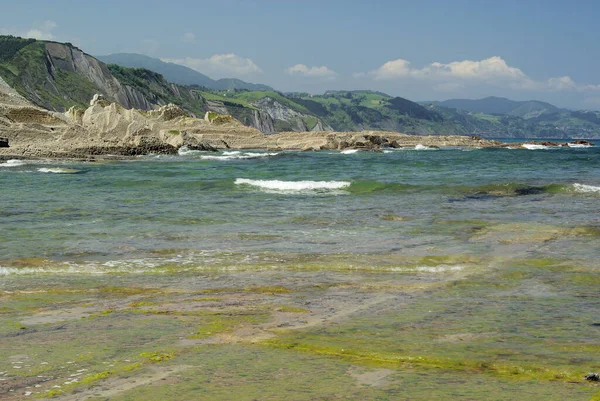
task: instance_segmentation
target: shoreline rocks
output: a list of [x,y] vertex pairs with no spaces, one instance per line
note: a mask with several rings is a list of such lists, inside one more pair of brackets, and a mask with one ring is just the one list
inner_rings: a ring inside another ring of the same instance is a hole
[[[446,147],[477,148],[496,148],[522,146],[522,142],[508,144],[473,136],[423,136],[381,131],[343,132],[324,131],[302,132],[288,132],[266,135],[253,128],[246,127],[230,116],[209,113],[202,119],[191,117],[176,105],[170,104],[151,111],[124,108],[115,103],[111,103],[101,96],[95,95],[86,110],[72,108],[64,114],[48,111],[26,103],[23,99],[0,104],[0,156],[65,158],[110,157],[131,157],[146,154],[176,154],[182,146],[192,150],[215,151],[229,149],[243,150],[254,149],[268,149],[308,151],[331,150],[354,150],[381,152],[386,148],[396,149],[421,147],[431,149]],[[594,146],[591,142],[580,140],[571,143],[582,146]],[[551,142],[532,143],[547,146],[570,146]],[[10,140],[10,148],[2,147],[3,142],[7,147]]]

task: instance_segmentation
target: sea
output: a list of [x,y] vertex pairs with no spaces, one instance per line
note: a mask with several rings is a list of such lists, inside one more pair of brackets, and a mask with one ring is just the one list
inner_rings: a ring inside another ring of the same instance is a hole
[[[307,260],[318,264],[320,258],[359,269],[380,268],[395,269],[410,268],[395,262],[404,257],[442,257],[450,255],[466,255],[476,257],[575,258],[592,262],[598,258],[600,223],[600,150],[597,146],[572,145],[568,147],[533,146],[496,149],[457,148],[435,149],[419,146],[409,149],[387,149],[380,153],[353,150],[308,152],[292,151],[233,151],[205,152],[181,149],[178,155],[146,155],[133,160],[84,162],[59,160],[7,160],[0,162],[0,275],[51,273],[74,273],[87,274],[155,272],[181,270],[241,269],[249,267],[275,269],[296,264],[300,269]],[[442,266],[419,266],[425,269],[460,269],[446,260]]]

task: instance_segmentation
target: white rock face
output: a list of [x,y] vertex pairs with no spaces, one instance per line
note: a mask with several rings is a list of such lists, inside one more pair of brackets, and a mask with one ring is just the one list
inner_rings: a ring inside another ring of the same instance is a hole
[[[300,132],[309,131],[330,131],[333,129],[319,120],[315,126],[309,129],[306,125],[304,121],[305,118],[315,118],[313,117],[296,111],[269,97],[265,97],[252,104],[262,110],[262,112],[266,112],[273,120],[280,120],[287,121],[293,127],[294,131]],[[263,132],[270,132],[260,127],[260,124],[257,120],[254,125],[254,126],[258,128]]]

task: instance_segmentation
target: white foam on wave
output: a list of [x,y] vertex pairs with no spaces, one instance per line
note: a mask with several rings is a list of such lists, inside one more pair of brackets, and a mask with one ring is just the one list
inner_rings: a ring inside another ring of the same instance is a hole
[[36,171],[43,173],[64,174],[74,174],[78,172],[78,170],[66,168],[40,168]]
[[591,145],[583,144],[569,143],[568,142],[568,147],[573,148],[587,148],[594,147]]
[[195,150],[190,150],[187,146],[183,146],[178,149],[178,154],[182,156],[188,155],[201,153],[201,151]]
[[354,154],[360,151],[358,150],[360,149],[346,149],[348,150],[344,150],[339,153],[343,154]]
[[436,148],[432,148],[421,144],[417,144],[414,149],[415,150],[437,150]]
[[600,187],[596,186],[589,185],[576,183],[572,185],[575,191],[575,192],[586,193],[600,193]]
[[224,154],[230,152],[226,152],[221,155],[204,155],[199,157],[203,160],[219,160],[223,161],[232,160],[255,159],[276,156],[280,153],[256,153],[250,152],[231,154]]
[[549,147],[544,145],[536,144],[522,144],[521,146],[526,149],[531,150],[544,150],[549,149]]
[[4,163],[0,163],[0,167],[16,167],[25,165],[26,163],[25,161],[16,159],[12,159],[8,160]]
[[267,190],[275,191],[292,192],[340,190],[349,187],[352,183],[345,181],[291,181],[269,180],[254,180],[242,178],[238,178],[234,181],[236,185],[248,185]]
[[208,155],[206,151],[196,150],[191,150],[185,146],[178,149],[178,154],[181,156],[190,156],[194,155],[199,156],[200,159],[205,160],[218,160],[222,161],[242,159],[249,159],[262,158],[276,156],[280,153],[272,152],[254,152],[232,151],[225,151],[219,154],[212,152]]

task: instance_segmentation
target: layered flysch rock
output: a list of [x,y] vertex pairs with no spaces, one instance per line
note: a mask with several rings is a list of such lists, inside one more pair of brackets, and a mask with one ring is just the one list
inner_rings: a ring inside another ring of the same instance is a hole
[[[333,129],[329,126],[321,121],[311,116],[304,114],[292,109],[269,97],[265,97],[253,103],[253,105],[266,113],[274,120],[286,121],[290,126],[291,130],[296,132],[317,131],[332,131]],[[309,126],[307,125],[307,120],[315,120],[315,125]],[[275,132],[274,127],[272,131],[265,131],[259,128],[263,132]]]
[[419,144],[426,146],[497,146],[495,142],[467,137],[423,137],[376,131],[356,133],[320,132],[289,132],[272,135],[266,135],[255,129],[245,126],[231,116],[208,112],[204,119],[194,118],[176,105],[169,104],[154,110],[127,109],[99,94],[95,95],[86,109],[73,107],[64,113],[48,111],[31,104],[2,81],[0,81],[0,136],[8,139],[10,149],[0,148],[0,157],[16,156],[35,157],[88,157],[98,155],[113,155],[128,156],[152,153],[175,153],[182,147],[202,150],[235,149],[319,150],[328,149],[353,149],[376,150],[385,147],[415,146]]

